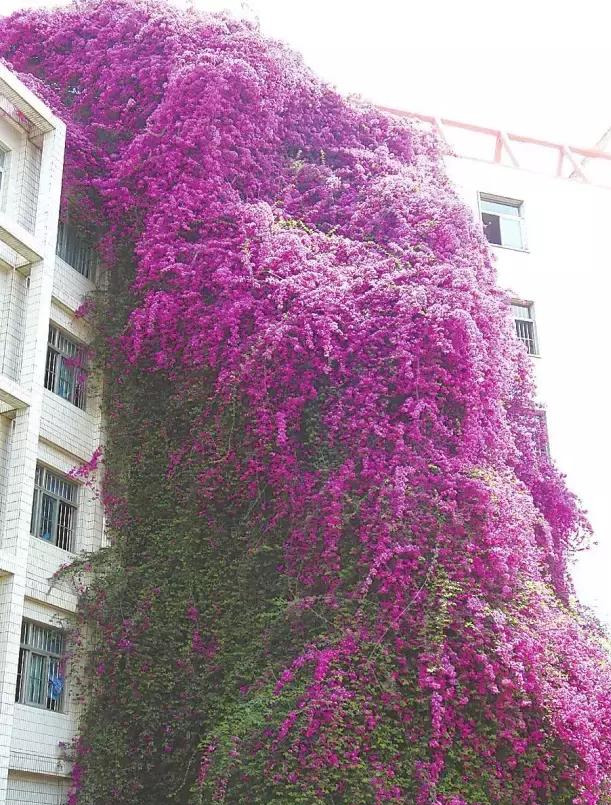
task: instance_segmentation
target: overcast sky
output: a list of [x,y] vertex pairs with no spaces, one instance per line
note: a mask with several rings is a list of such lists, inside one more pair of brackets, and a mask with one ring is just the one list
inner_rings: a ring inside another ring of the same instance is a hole
[[[264,33],[284,41],[302,53],[310,67],[344,93],[354,93],[379,104],[427,114],[434,114],[580,146],[592,146],[611,125],[609,24],[611,14],[599,0],[583,0],[578,4],[563,4],[557,0],[460,0],[309,0],[173,0],[178,5],[216,11],[225,8],[236,14],[258,19]],[[589,570],[584,562],[579,586],[585,599],[599,602],[601,615],[611,624],[611,588],[604,572]],[[50,7],[67,4],[69,0],[0,0],[0,15],[24,7]],[[598,553],[594,554],[588,564],[595,565]]]

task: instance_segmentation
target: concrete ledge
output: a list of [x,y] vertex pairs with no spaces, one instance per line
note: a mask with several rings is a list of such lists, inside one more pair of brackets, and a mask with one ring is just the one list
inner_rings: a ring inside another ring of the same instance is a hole
[[34,236],[5,213],[0,212],[0,240],[30,264],[42,261],[42,251]]

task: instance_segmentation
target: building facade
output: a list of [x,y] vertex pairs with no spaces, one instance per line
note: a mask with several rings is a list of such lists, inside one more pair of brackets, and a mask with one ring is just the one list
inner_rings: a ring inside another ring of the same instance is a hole
[[[66,637],[76,605],[76,595],[67,580],[54,581],[54,573],[77,553],[97,549],[103,541],[103,513],[96,495],[70,473],[89,459],[101,440],[101,422],[98,393],[87,373],[88,327],[74,313],[95,288],[95,257],[66,222],[59,221],[65,125],[9,71],[0,64],[0,803],[62,805],[66,802],[69,772],[62,747],[75,733],[79,706],[71,689]],[[541,403],[545,406],[551,451],[589,510],[601,546],[577,566],[575,574],[580,595],[611,623],[611,605],[596,591],[604,591],[611,554],[611,519],[604,456],[611,454],[607,391],[609,279],[607,228],[611,215],[611,156],[589,149],[575,149],[439,119],[423,119],[423,125],[433,125],[447,145],[446,164],[449,176],[483,227],[495,254],[500,284],[510,289],[516,334],[534,361]]]
[[68,770],[62,746],[73,738],[79,708],[71,688],[66,636],[76,605],[76,593],[67,580],[54,580],[54,573],[77,553],[100,547],[103,533],[102,507],[93,492],[70,474],[90,458],[100,440],[100,413],[94,384],[87,379],[87,324],[74,313],[94,288],[95,258],[69,227],[59,221],[65,134],[65,125],[8,70],[0,66],[0,803],[61,805],[67,801]]
[[[491,246],[500,285],[510,291],[517,336],[532,357],[538,392],[547,425],[551,454],[588,512],[596,541],[591,550],[580,554],[572,570],[579,599],[591,607],[605,624],[611,627],[611,507],[609,489],[611,474],[605,459],[611,452],[609,353],[611,346],[609,307],[611,295],[611,252],[609,244],[611,213],[611,153],[593,148],[575,147],[451,120],[407,114],[435,130],[444,149],[446,168],[450,179],[483,228]],[[408,113],[386,110],[403,116]]]

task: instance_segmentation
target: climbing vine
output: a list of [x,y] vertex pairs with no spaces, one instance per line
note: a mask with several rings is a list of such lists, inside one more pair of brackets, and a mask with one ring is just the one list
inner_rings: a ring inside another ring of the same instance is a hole
[[99,243],[105,278],[89,310],[105,392],[104,500],[113,545],[86,560],[89,576],[79,607],[84,714],[74,752],[72,804],[282,805],[404,803],[419,805],[601,805],[609,800],[611,760],[611,679],[605,639],[575,602],[566,566],[588,529],[578,504],[546,453],[526,355],[512,333],[507,298],[499,289],[482,234],[446,179],[435,141],[416,126],[346,100],[314,77],[297,56],[243,21],[180,12],[152,0],[90,0],[53,11],[22,12],[0,20],[0,55],[69,123],[63,204],[73,224]]

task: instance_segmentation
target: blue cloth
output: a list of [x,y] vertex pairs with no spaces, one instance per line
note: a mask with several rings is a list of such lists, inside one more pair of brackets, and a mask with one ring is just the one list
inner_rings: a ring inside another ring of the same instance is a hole
[[63,690],[64,684],[64,678],[60,675],[49,676],[49,695],[52,700],[57,701],[60,697]]

